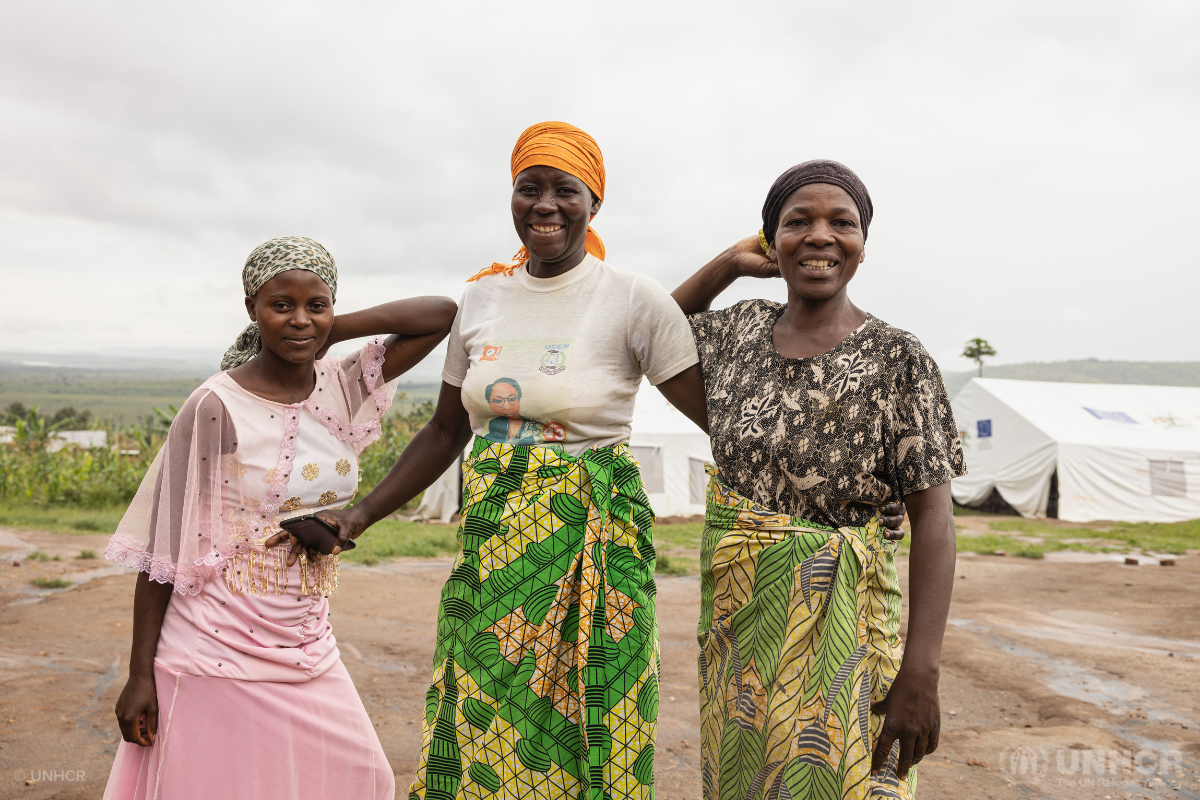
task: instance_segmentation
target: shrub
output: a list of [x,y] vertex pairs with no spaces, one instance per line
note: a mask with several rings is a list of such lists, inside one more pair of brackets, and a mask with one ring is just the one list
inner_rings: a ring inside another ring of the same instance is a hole
[[41,588],[56,589],[66,588],[73,585],[73,582],[61,579],[39,578],[34,578],[29,582]]
[[[146,416],[140,425],[121,431],[110,429],[108,437],[113,447],[89,449],[68,446],[57,452],[46,452],[45,445],[54,426],[38,415],[36,408],[29,411],[14,442],[0,446],[0,504],[10,507],[68,507],[106,510],[129,503],[165,438],[172,415],[156,410],[157,416]],[[360,497],[369,491],[385,476],[414,435],[432,416],[435,403],[426,400],[406,415],[392,414],[383,420],[381,439],[366,450],[360,460]],[[75,518],[68,526],[79,531],[108,532],[112,530],[108,518]]]

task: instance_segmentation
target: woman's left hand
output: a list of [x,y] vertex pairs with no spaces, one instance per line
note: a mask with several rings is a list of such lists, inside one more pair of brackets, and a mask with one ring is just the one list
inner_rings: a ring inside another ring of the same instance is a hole
[[891,541],[899,541],[905,538],[905,532],[900,528],[904,519],[906,510],[903,502],[892,502],[880,507],[880,520],[882,532],[885,539]]
[[[294,536],[286,531],[283,530],[264,541],[264,547],[268,549],[284,542],[288,542],[290,546],[286,565],[291,568],[297,561],[302,551],[306,549],[303,543]],[[308,548],[306,556],[309,561],[314,561],[322,555],[314,550]]]
[[906,670],[903,663],[885,699],[872,704],[871,712],[886,716],[873,754],[871,770],[875,774],[887,765],[894,743],[899,743],[896,773],[900,780],[906,779],[910,769],[938,748],[940,729],[940,708],[937,673],[918,675]]

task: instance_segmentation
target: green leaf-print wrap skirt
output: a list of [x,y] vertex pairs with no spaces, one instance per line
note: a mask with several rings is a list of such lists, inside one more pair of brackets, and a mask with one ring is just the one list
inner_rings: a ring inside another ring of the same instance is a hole
[[701,617],[698,628],[701,699],[701,776],[704,800],[836,800],[874,798],[913,798],[916,785],[915,768],[902,783],[895,775],[897,744],[886,769],[872,777],[869,767],[884,717],[871,713],[870,704],[886,696],[901,662],[899,629],[901,598],[894,562],[894,544],[881,537],[876,519],[864,528],[829,529],[767,510],[730,490],[711,467],[701,557]]
[[465,461],[463,519],[458,535],[461,549],[441,596],[432,686],[427,695],[421,760],[409,799],[448,800],[452,798],[590,800],[653,797],[653,747],[658,709],[659,648],[655,608],[653,518],[637,466],[625,445],[596,449],[575,458],[551,448],[498,444],[476,437],[471,456]]

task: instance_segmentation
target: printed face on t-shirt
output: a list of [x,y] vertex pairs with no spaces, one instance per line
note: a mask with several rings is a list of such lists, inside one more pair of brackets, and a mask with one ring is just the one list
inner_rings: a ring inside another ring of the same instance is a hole
[[557,444],[567,440],[571,404],[573,349],[576,345],[573,338],[486,341],[463,387],[468,406],[485,431],[481,435],[490,440],[516,444]]
[[515,418],[520,416],[520,397],[516,388],[506,382],[498,382],[493,386],[489,400],[489,406],[492,412],[496,417]]

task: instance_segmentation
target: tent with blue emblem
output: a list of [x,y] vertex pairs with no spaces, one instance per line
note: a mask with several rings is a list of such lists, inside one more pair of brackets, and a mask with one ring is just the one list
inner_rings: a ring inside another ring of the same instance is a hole
[[973,378],[951,402],[962,440],[969,474],[952,482],[954,500],[964,506],[978,506],[998,497],[1028,519],[1052,517],[1079,522],[1104,520],[1170,522],[1200,518],[1200,387],[1060,383]]

